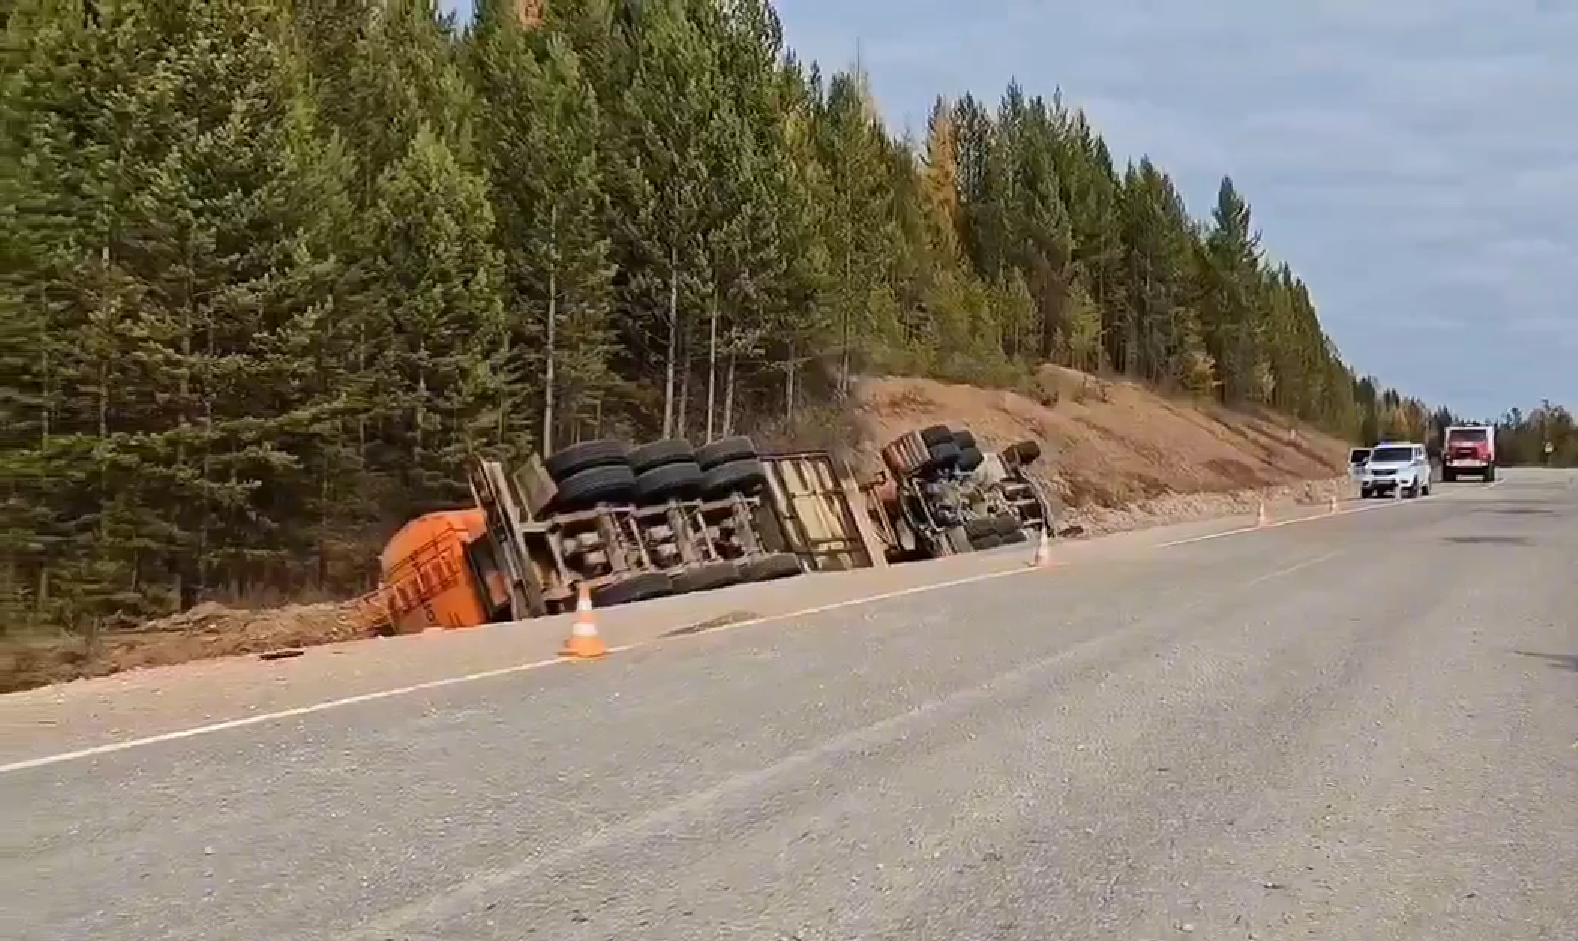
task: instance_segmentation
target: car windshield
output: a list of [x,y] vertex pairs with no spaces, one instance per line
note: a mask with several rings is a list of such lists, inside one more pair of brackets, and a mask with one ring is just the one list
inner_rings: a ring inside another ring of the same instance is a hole
[[1467,429],[1453,431],[1448,434],[1448,443],[1459,444],[1473,444],[1482,443],[1487,440],[1487,433],[1485,429]]
[[1373,450],[1368,461],[1372,463],[1406,462],[1412,459],[1412,449],[1407,447],[1381,447]]
[[1350,464],[1362,464],[1367,460],[1370,454],[1370,449],[1353,449],[1350,453],[1349,460]]

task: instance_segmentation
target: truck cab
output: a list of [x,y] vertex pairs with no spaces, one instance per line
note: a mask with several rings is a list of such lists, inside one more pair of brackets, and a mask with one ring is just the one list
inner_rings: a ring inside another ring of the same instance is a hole
[[1442,442],[1442,476],[1444,482],[1453,482],[1461,475],[1470,475],[1479,477],[1488,483],[1496,479],[1496,447],[1494,429],[1487,426],[1452,426],[1445,429]]
[[1372,449],[1359,479],[1361,496],[1365,498],[1373,496],[1416,497],[1430,494],[1432,470],[1425,446],[1410,442],[1382,442]]

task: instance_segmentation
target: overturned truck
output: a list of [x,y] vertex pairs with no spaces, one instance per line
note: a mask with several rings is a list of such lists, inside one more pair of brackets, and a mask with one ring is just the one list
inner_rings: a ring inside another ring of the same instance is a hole
[[996,452],[982,451],[972,432],[937,425],[904,434],[880,452],[892,485],[884,489],[880,502],[892,522],[896,555],[904,559],[936,558],[963,552],[978,551],[1026,541],[1029,533],[1052,530],[1050,503],[1026,469],[1042,453],[1035,441],[1023,441]]
[[885,473],[863,486],[827,451],[760,453],[748,436],[729,437],[697,447],[682,439],[662,439],[635,447],[609,439],[577,443],[545,457],[533,455],[513,471],[496,461],[474,460],[468,470],[474,506],[419,516],[394,535],[381,553],[379,587],[361,599],[361,613],[373,631],[389,634],[525,619],[570,610],[583,593],[594,606],[604,607],[820,571],[864,568],[980,550],[1025,540],[1027,530],[1051,527],[1048,503],[1024,468],[1041,453],[1033,441],[983,453],[970,433],[936,426],[903,435],[882,450]]

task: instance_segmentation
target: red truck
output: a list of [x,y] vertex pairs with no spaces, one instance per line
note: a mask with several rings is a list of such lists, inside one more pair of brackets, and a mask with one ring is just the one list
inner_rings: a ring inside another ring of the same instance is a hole
[[1496,450],[1494,429],[1488,426],[1452,426],[1445,429],[1442,444],[1442,478],[1444,482],[1453,482],[1461,475],[1477,476],[1486,482],[1493,482],[1496,477]]

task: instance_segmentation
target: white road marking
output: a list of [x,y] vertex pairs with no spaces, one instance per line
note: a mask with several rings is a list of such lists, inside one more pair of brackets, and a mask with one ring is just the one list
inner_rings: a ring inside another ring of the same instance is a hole
[[[340,708],[511,675],[578,661],[557,657],[398,687],[164,733],[7,763],[0,766],[0,774],[4,774],[93,758],[137,748],[314,714]],[[623,653],[669,641],[817,614],[1034,571],[1026,567],[996,571],[934,583],[772,615],[719,625],[681,635],[610,647],[609,654]]]
[[[556,657],[388,689],[132,739],[0,764],[0,775],[88,759],[144,747],[316,714],[341,708],[527,672],[576,661]],[[845,600],[784,613],[716,625],[684,634],[610,647],[610,654],[623,653],[663,643],[802,617],[991,580],[1045,570],[1022,566]],[[1390,501],[1345,509],[1336,514],[1318,514],[1157,544],[1149,548],[1168,548],[1303,523],[1331,519],[1402,503],[1411,506],[1425,501]],[[1323,561],[1324,557],[1297,565],[1291,571]]]

